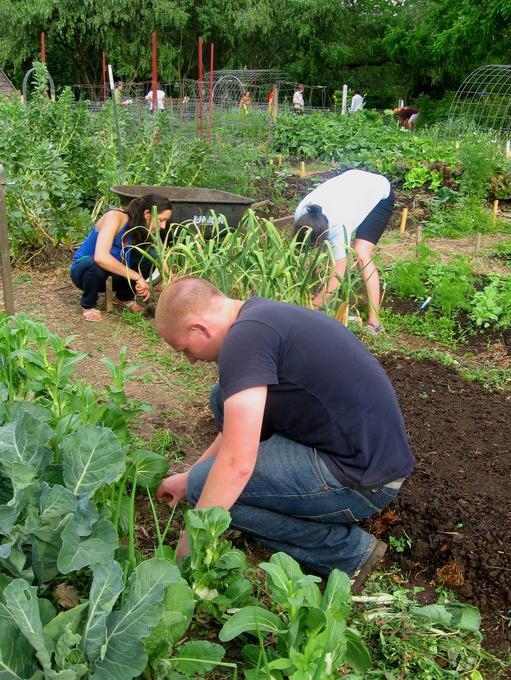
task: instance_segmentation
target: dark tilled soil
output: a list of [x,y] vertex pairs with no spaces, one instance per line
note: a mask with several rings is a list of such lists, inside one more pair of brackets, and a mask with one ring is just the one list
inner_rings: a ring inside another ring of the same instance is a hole
[[511,630],[505,617],[511,614],[511,485],[509,479],[509,468],[511,457],[511,399],[509,395],[490,393],[476,383],[468,383],[448,369],[430,362],[414,362],[399,358],[387,358],[382,362],[397,392],[417,464],[413,474],[403,487],[396,508],[399,519],[390,532],[398,538],[405,530],[412,540],[412,548],[401,557],[393,552],[393,559],[414,578],[448,586],[457,591],[461,599],[473,603],[480,608],[483,615],[486,643],[497,648],[509,648]]

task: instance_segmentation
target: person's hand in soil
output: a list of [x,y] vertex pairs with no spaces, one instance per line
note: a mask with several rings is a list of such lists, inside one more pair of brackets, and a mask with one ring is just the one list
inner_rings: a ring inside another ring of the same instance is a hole
[[147,281],[141,276],[136,282],[135,289],[136,294],[141,297],[144,302],[147,301],[151,293],[150,287]]
[[158,501],[166,503],[171,508],[176,507],[186,496],[186,487],[188,475],[188,472],[184,472],[165,478],[160,484],[156,492],[156,497]]

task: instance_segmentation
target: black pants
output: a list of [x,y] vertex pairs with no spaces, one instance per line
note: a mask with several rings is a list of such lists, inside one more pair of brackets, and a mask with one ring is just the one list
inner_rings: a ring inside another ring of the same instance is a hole
[[[112,286],[119,300],[126,302],[134,299],[135,283],[122,276],[112,274],[95,263],[93,256],[82,258],[71,266],[70,273],[73,282],[83,293],[80,302],[81,308],[88,309],[96,307],[99,293],[105,292],[107,276],[112,276]],[[140,272],[146,279],[149,275],[151,266],[150,261],[134,251],[131,257],[131,268]]]

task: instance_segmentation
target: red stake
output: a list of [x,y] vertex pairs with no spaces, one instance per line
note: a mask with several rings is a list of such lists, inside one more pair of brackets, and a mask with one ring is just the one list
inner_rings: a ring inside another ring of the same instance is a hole
[[42,63],[45,63],[46,61],[45,50],[45,34],[43,31],[41,34],[41,59]]
[[203,119],[203,78],[202,55],[202,39],[203,38],[199,37],[198,42],[198,56],[199,76],[199,80],[198,84],[199,88],[199,126],[200,136],[202,140],[204,138]]
[[157,35],[155,31],[152,34],[152,100],[151,109],[154,114],[157,107],[157,92],[158,88],[157,73]]
[[103,91],[103,100],[106,101],[107,99],[107,74],[106,59],[106,55],[104,51],[102,54],[102,69]]
[[213,127],[213,76],[214,54],[214,43],[211,43],[210,50],[210,71],[209,94],[209,143],[211,144],[212,133]]

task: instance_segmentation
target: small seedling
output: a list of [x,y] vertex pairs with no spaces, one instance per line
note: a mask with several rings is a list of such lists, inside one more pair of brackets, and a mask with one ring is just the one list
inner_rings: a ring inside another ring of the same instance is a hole
[[405,532],[399,537],[389,536],[389,544],[394,551],[400,554],[404,553],[408,549],[412,548],[412,541],[410,536]]

